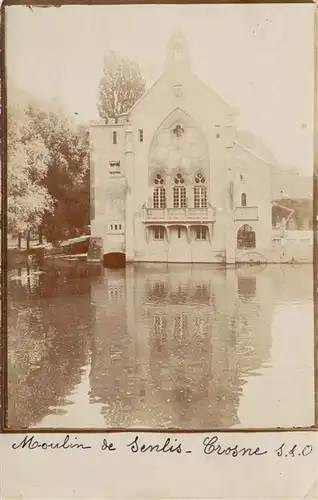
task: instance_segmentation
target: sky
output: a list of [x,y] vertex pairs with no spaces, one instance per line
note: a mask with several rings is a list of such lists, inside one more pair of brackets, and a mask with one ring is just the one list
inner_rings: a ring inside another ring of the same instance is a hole
[[167,40],[176,29],[180,29],[188,41],[193,71],[225,100],[239,111],[238,127],[253,133],[265,143],[282,166],[295,167],[303,173],[311,173],[313,168],[314,64],[314,4],[268,4],[228,5],[151,5],[65,6],[58,8],[7,7],[6,52],[7,77],[16,87],[44,100],[57,100],[73,115],[84,121],[98,119],[96,107],[99,81],[102,73],[104,55],[113,50],[120,56],[138,62],[149,86],[159,77],[163,69]]

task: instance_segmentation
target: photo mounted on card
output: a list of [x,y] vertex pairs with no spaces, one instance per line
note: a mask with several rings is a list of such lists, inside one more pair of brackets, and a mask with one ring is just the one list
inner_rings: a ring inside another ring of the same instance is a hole
[[7,179],[7,227],[6,430],[36,429],[184,431],[307,428],[315,425],[314,356],[314,217],[313,201],[315,58],[314,8],[313,4],[177,5],[140,5],[66,6],[47,8],[16,6],[6,7]]

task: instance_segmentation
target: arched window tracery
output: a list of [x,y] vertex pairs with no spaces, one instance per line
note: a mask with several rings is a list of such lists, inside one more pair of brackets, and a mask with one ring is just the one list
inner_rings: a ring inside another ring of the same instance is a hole
[[204,175],[202,172],[198,172],[195,176],[194,181],[194,208],[206,208],[207,206],[207,193],[206,180]]
[[183,177],[181,173],[179,173],[175,176],[174,180],[173,191],[173,207],[176,208],[186,208],[187,204],[186,193],[186,188],[184,184],[185,182]]
[[157,174],[154,179],[154,185],[155,185],[153,193],[153,208],[166,208],[166,191],[164,185],[164,180],[161,174]]

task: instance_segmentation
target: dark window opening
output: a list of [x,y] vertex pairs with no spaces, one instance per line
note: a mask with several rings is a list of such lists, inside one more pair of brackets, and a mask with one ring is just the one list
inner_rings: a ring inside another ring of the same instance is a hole
[[181,229],[179,226],[177,229],[178,238],[180,239],[181,237]]
[[246,207],[247,205],[247,197],[246,193],[242,193],[241,196],[241,205],[242,207]]
[[110,161],[109,163],[110,167],[109,172],[110,175],[119,175],[120,173],[120,161]]
[[166,208],[166,199],[165,188],[163,187],[158,187],[157,189],[156,187],[153,193],[153,208]]
[[183,186],[174,186],[173,191],[173,207],[176,208],[186,208],[187,204],[186,199],[186,188]]
[[195,229],[196,239],[199,240],[206,240],[207,238],[207,228],[205,226],[201,227],[200,226]]
[[113,143],[113,144],[117,144],[117,132],[115,131],[114,130],[112,135]]
[[195,184],[194,189],[194,208],[206,208],[207,206],[207,189],[205,185],[206,180],[205,179],[204,175],[200,172],[198,173],[197,173],[194,180]]
[[194,208],[206,208],[207,206],[207,190],[205,186],[195,186],[194,189]]
[[154,228],[154,239],[157,240],[163,240],[164,238],[164,227],[160,226]]
[[154,180],[154,183],[156,186],[153,193],[153,208],[166,208],[166,191],[163,185],[164,184],[164,180],[161,174],[157,174]]
[[174,180],[173,195],[173,207],[176,208],[186,208],[187,204],[186,195],[186,189],[184,185],[184,179],[182,175],[183,174],[178,173],[175,178]]
[[142,142],[143,142],[143,129],[139,129],[139,141]]

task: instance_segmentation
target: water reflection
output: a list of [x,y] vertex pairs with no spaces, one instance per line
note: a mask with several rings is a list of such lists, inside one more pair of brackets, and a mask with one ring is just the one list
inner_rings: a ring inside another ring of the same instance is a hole
[[[251,266],[234,269],[217,268],[210,265],[188,265],[178,264],[166,266],[153,264],[133,265],[121,270],[88,269],[84,262],[54,261],[40,268],[12,269],[9,274],[9,398],[8,419],[10,427],[64,427],[223,428],[246,425],[257,427],[265,424],[252,418],[253,408],[260,405],[265,395],[254,393],[249,397],[252,377],[258,376],[264,381],[280,361],[271,351],[281,333],[275,329],[275,310],[284,311],[286,324],[290,306],[312,306],[312,266],[284,268],[276,265],[265,269]],[[281,399],[270,399],[271,386],[265,387],[267,402],[277,421],[274,425],[284,426],[284,383],[276,380]],[[298,384],[293,397],[305,392],[312,400],[309,371],[302,384],[298,373]],[[301,339],[313,350],[313,330]],[[303,351],[303,365],[311,366],[309,347]],[[297,350],[300,338],[294,335],[288,349]],[[310,409],[306,423],[291,425],[312,425]]]

